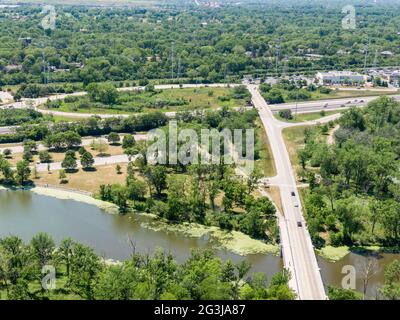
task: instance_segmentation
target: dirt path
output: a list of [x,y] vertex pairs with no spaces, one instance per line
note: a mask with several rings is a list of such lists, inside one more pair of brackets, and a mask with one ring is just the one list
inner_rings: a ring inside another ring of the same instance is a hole
[[329,145],[333,145],[335,142],[334,134],[340,127],[340,125],[336,125],[331,131],[328,136],[327,138],[327,142]]

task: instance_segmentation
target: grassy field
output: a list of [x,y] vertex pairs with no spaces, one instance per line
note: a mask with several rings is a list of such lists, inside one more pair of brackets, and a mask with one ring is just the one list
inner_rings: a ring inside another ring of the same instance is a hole
[[60,184],[59,174],[59,170],[52,171],[51,173],[43,172],[38,173],[38,179],[32,179],[35,184],[45,184],[86,191],[93,193],[98,193],[101,184],[120,184],[124,185],[126,177],[127,164],[120,163],[122,174],[116,174],[116,168],[117,164],[96,167],[96,170],[92,171],[85,171],[81,169],[74,173],[66,173],[67,177],[68,183],[64,184]]
[[[373,90],[374,89],[368,90],[359,90],[356,89],[352,90],[334,90],[328,94],[324,94],[318,91],[311,92],[311,98],[306,101],[312,101],[330,99],[351,98],[362,97],[373,96],[388,95],[392,95],[400,93],[397,91],[388,92]],[[285,102],[293,102],[297,99],[290,99],[285,93],[284,96]]]
[[288,128],[284,129],[282,133],[283,133],[283,137],[287,148],[292,165],[296,170],[298,166],[298,162],[297,151],[300,149],[304,147],[304,137],[305,139],[304,129],[308,127],[309,126],[297,126],[299,127]]
[[[119,92],[118,97],[118,102],[113,105],[107,105],[91,102],[88,96],[77,97],[75,101],[63,100],[58,108],[50,108],[49,110],[68,112],[86,113],[125,114],[133,114],[143,112],[149,112],[157,110],[164,112],[193,110],[216,109],[222,107],[241,107],[246,105],[245,99],[237,99],[233,97],[233,88],[211,88],[203,87],[201,88],[189,88],[175,89],[157,90],[153,92],[137,91]],[[46,109],[46,105],[41,107]]]
[[315,120],[331,115],[335,114],[342,113],[342,111],[338,111],[334,110],[335,111],[327,111],[322,114],[321,112],[309,113],[299,114],[296,116],[293,115],[293,118],[289,120],[284,118],[279,115],[279,113],[274,114],[275,118],[281,121],[292,123],[296,123]]
[[276,175],[276,170],[274,161],[269,141],[262,123],[258,120],[257,125],[258,126],[256,132],[258,140],[259,145],[258,147],[260,151],[260,160],[257,161],[256,165],[266,177],[271,177]]
[[[282,132],[285,143],[288,150],[289,155],[292,165],[297,169],[299,165],[297,154],[297,151],[305,147],[304,141],[305,137],[305,132],[304,132],[306,128],[315,128],[315,126],[310,126],[304,125],[306,126],[300,126],[285,128]],[[319,139],[322,141],[327,140],[330,134],[320,134]],[[330,128],[331,132],[332,132],[333,128]]]
[[82,118],[72,117],[56,115],[52,115],[52,120],[57,123],[58,122],[75,122],[83,120]]

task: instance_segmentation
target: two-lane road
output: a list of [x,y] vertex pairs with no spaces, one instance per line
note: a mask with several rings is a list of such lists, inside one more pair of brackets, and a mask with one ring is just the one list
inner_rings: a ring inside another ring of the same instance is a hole
[[296,292],[299,299],[306,300],[322,300],[327,299],[318,265],[309,233],[304,219],[302,213],[301,203],[288,152],[285,145],[282,134],[282,123],[276,119],[259,92],[257,86],[253,85],[248,85],[254,105],[257,109],[266,131],[271,147],[278,175],[274,178],[281,183],[280,192],[284,216],[279,216],[279,223],[284,260],[284,264],[287,269],[291,271],[292,278],[289,284]]

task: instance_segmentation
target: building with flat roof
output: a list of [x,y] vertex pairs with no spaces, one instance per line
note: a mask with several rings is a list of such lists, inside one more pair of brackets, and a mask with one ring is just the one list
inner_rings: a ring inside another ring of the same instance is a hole
[[381,55],[385,56],[389,57],[387,56],[392,56],[395,54],[391,51],[383,51],[382,50]]
[[339,84],[344,85],[359,85],[364,82],[365,82],[366,78],[367,77],[363,75],[355,72],[347,71],[331,71],[327,72],[319,72],[315,75],[318,80],[319,84],[324,85],[337,85]]
[[400,70],[395,70],[397,71],[394,71],[390,74],[389,81],[392,85],[396,87],[400,87]]

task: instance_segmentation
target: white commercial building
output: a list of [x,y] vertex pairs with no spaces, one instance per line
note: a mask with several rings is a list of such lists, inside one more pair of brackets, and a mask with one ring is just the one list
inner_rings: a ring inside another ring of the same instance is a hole
[[364,75],[354,72],[348,71],[332,71],[328,72],[319,72],[315,75],[318,80],[319,84],[324,85],[346,84],[349,85],[358,85],[364,82],[365,82],[366,78]]
[[389,80],[392,85],[396,87],[400,87],[400,70],[395,70],[397,71],[393,71],[390,75],[390,80]]

